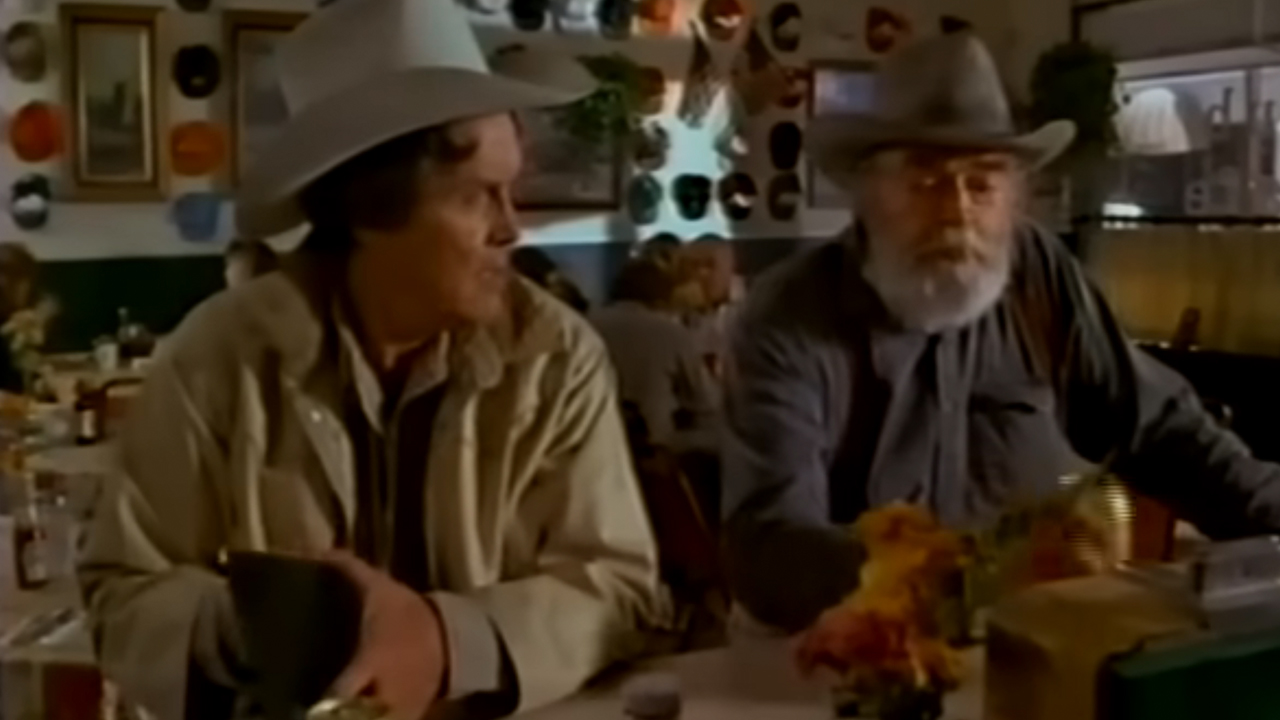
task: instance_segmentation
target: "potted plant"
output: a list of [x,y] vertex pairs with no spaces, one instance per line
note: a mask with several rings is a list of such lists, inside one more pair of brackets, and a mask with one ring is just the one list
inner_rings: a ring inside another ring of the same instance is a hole
[[639,126],[640,109],[643,102],[642,79],[643,71],[635,62],[620,54],[615,53],[610,55],[584,56],[578,59],[599,83],[598,89],[587,97],[557,112],[555,118],[559,127],[579,141],[592,153],[606,153],[619,144],[626,143]]

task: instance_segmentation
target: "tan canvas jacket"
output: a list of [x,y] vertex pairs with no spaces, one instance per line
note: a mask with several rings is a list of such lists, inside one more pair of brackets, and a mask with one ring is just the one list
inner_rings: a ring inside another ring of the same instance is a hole
[[[341,387],[325,369],[334,362],[333,330],[324,322],[323,275],[297,269],[265,277],[241,289],[220,294],[193,311],[157,358],[121,439],[122,472],[101,500],[80,570],[102,668],[129,696],[163,720],[183,717],[188,665],[200,614],[228,604],[225,581],[212,571],[222,550],[319,551],[333,546],[339,523],[354,523],[356,489],[351,442],[340,419]],[[426,549],[432,585],[477,604],[493,624],[514,666],[523,710],[565,696],[606,666],[638,651],[645,624],[660,621],[667,611],[658,583],[655,545],[629,458],[606,353],[598,338],[577,314],[521,280],[513,287],[510,315],[497,326],[462,334],[451,341],[449,382],[434,426],[425,482]]]

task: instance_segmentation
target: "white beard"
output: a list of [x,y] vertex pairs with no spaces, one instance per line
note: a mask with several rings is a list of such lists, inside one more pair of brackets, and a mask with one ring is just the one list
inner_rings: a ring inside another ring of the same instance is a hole
[[975,230],[952,228],[944,231],[940,240],[946,247],[967,248],[985,248],[982,252],[971,251],[966,258],[958,260],[942,259],[924,262],[903,251],[908,245],[890,237],[868,236],[867,254],[863,267],[864,276],[877,293],[890,314],[907,329],[933,333],[970,324],[993,306],[1003,293],[1010,275],[1011,238],[1002,238],[995,242],[975,236]]

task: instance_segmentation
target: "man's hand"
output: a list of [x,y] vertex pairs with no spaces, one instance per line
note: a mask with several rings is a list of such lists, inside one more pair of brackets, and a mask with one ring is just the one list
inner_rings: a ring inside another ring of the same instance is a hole
[[446,677],[448,658],[441,618],[431,602],[388,576],[345,551],[327,555],[327,560],[342,569],[360,587],[364,603],[360,643],[353,661],[334,684],[334,694],[341,699],[371,698],[385,708],[388,720],[422,720],[439,696]]

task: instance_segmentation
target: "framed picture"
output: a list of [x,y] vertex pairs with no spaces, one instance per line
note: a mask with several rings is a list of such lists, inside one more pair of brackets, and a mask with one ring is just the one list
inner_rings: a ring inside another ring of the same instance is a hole
[[[874,99],[874,80],[875,64],[868,62],[834,61],[816,61],[811,64],[809,111],[810,118],[832,115],[863,113],[870,112]],[[813,163],[808,162],[808,205],[813,208],[844,208],[848,206],[848,195],[826,177]]]
[[558,109],[531,110],[521,113],[524,155],[523,171],[513,190],[514,202],[520,210],[615,210],[621,206],[623,149],[621,141],[615,140],[611,146],[594,152],[584,152],[583,143],[567,132],[557,120]]
[[281,41],[305,18],[306,14],[246,11],[228,11],[224,19],[225,46],[227,50],[230,87],[228,106],[228,123],[232,151],[228,168],[230,186],[238,187],[243,174],[264,147],[271,143],[279,130],[288,120],[288,112],[276,64],[276,50]]
[[68,58],[64,87],[70,120],[70,174],[74,199],[103,202],[135,202],[163,199],[166,187],[166,168],[162,153],[158,152],[158,128],[162,126],[163,106],[157,67],[158,8],[71,4],[60,6],[60,19]]

